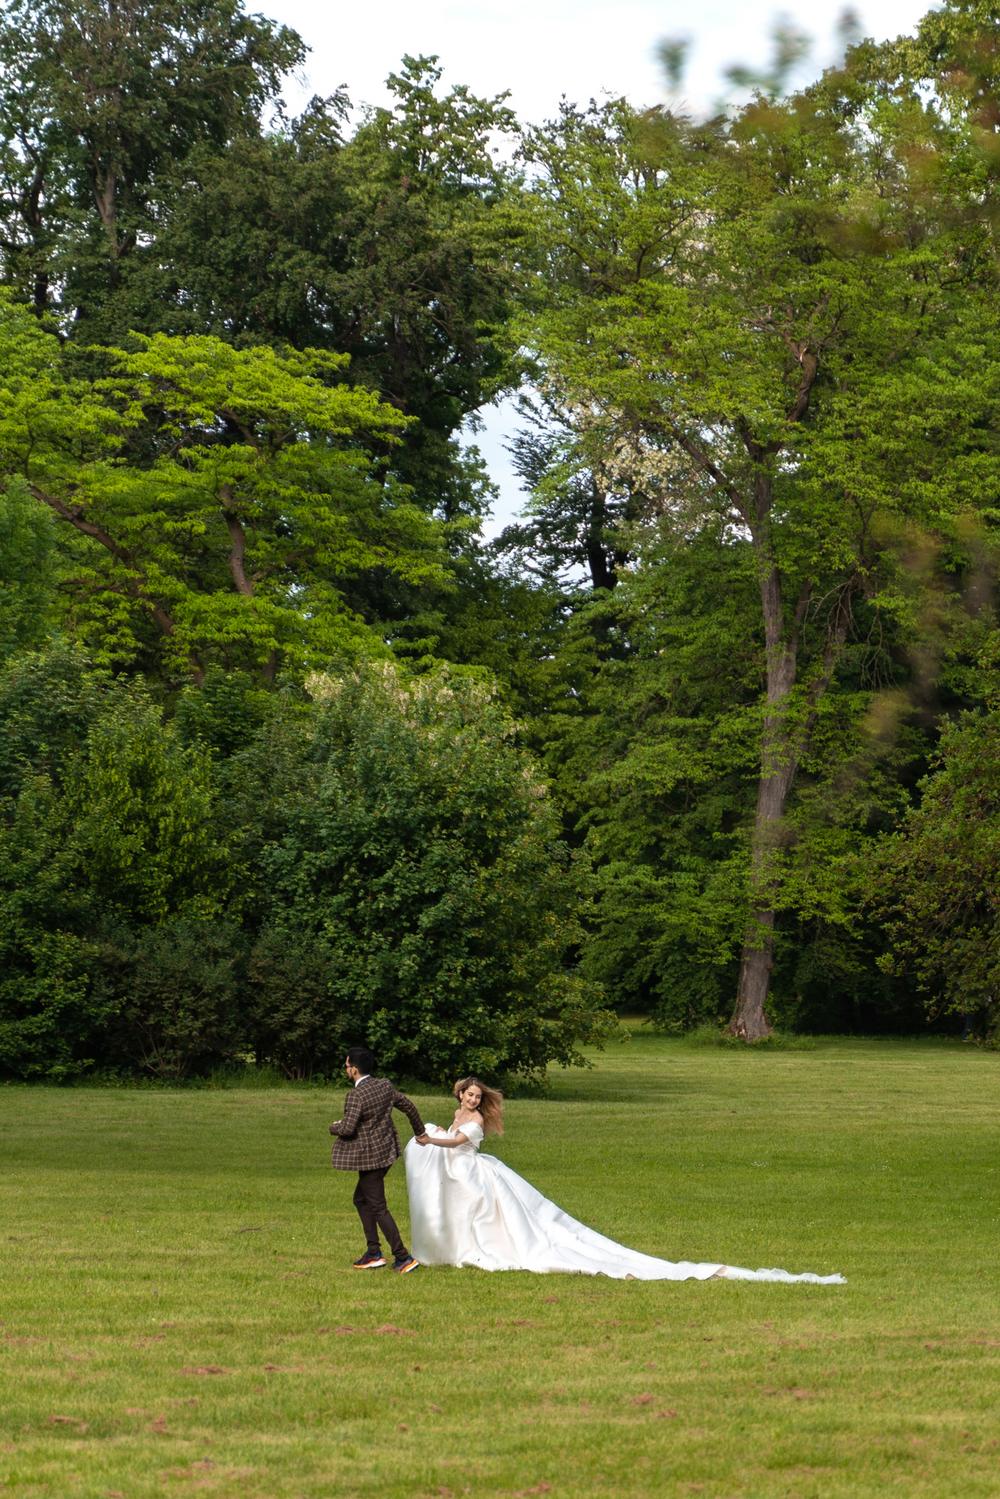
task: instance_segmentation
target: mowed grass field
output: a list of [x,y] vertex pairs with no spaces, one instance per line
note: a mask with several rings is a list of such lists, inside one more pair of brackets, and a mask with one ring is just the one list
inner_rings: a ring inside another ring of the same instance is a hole
[[[249,1496],[253,1499],[429,1499],[433,1496],[727,1496],[1000,1495],[1000,1057],[950,1043],[818,1041],[813,1050],[751,1053],[693,1046],[642,1034],[597,1058],[594,1071],[555,1074],[551,1098],[510,1102],[506,1137],[487,1146],[576,1216],[632,1246],[664,1256],[847,1274],[847,1286],[613,1282],[598,1278],[425,1269],[406,1277],[349,1268],[361,1248],[348,1175],[330,1170],[327,1123],[340,1114],[341,1090],[160,1091],[0,1088],[0,1492],[26,1496]],[[403,1167],[389,1176],[389,1197],[406,1223]],[[447,1103],[419,1094],[426,1117],[448,1123]]]

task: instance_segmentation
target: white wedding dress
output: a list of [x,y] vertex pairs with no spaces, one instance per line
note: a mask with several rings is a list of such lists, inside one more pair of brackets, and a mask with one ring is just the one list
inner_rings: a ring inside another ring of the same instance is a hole
[[453,1147],[421,1146],[412,1138],[404,1151],[410,1211],[412,1251],[424,1265],[474,1266],[488,1271],[519,1270],[541,1273],[570,1272],[638,1280],[737,1279],[741,1280],[843,1284],[843,1275],[792,1274],[782,1269],[753,1270],[716,1263],[672,1262],[625,1248],[573,1219],[492,1154],[478,1155],[484,1131],[474,1122],[443,1131],[428,1122],[428,1134],[464,1134],[469,1142]]

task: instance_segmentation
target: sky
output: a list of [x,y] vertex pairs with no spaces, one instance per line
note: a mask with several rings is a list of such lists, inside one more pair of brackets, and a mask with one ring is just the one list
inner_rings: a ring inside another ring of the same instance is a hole
[[[511,105],[521,120],[535,124],[553,116],[561,96],[578,103],[606,95],[624,95],[639,107],[666,101],[669,94],[656,51],[662,40],[684,38],[688,43],[686,72],[679,95],[670,101],[698,114],[721,97],[724,68],[734,63],[764,66],[770,55],[769,36],[782,7],[771,0],[516,0],[373,0],[366,4],[331,4],[329,0],[259,0],[252,7],[297,30],[311,50],[304,69],[285,91],[292,112],[314,94],[327,95],[343,85],[355,105],[388,103],[384,80],[405,55],[437,55],[444,70],[443,86],[466,84],[474,93],[490,96],[509,91]],[[504,449],[516,423],[507,403],[481,412],[486,429],[475,437],[500,492],[490,532],[496,531],[524,504]],[[862,34],[882,39],[912,30],[930,5],[928,0],[852,0]],[[843,0],[812,0],[806,17],[793,17],[814,39],[813,50],[795,82],[804,83],[836,58],[837,21],[845,8]]]

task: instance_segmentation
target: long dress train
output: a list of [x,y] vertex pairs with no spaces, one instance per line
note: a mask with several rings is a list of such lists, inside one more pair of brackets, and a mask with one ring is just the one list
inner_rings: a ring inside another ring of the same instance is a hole
[[844,1284],[843,1275],[793,1274],[781,1269],[749,1269],[717,1263],[672,1262],[626,1248],[573,1219],[495,1156],[478,1154],[484,1131],[472,1123],[444,1131],[428,1123],[428,1133],[463,1133],[469,1143],[447,1148],[420,1145],[411,1139],[404,1152],[410,1210],[413,1254],[425,1265],[474,1266],[488,1271],[523,1270],[539,1273],[572,1272],[642,1280],[730,1279],[828,1284]]

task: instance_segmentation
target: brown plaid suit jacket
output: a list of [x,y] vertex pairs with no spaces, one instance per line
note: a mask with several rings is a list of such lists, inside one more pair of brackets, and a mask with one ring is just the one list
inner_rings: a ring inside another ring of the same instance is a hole
[[332,1165],[337,1169],[363,1171],[390,1167],[401,1153],[399,1138],[391,1116],[393,1108],[401,1110],[408,1118],[415,1134],[425,1133],[425,1127],[416,1106],[389,1081],[381,1078],[368,1077],[348,1092],[342,1120],[330,1125],[330,1132],[335,1135],[332,1153]]

